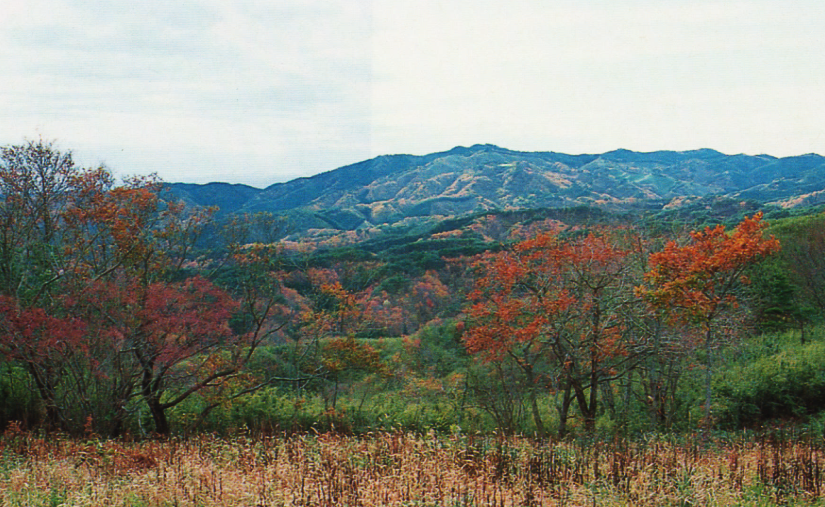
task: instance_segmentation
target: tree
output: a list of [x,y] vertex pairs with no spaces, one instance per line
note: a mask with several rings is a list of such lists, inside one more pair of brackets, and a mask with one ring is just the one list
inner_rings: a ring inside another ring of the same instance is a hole
[[544,436],[545,430],[537,400],[540,376],[558,332],[552,322],[569,309],[574,302],[573,297],[557,283],[565,262],[558,246],[558,238],[542,234],[531,244],[519,243],[511,250],[484,256],[475,265],[480,275],[476,280],[476,286],[469,296],[472,305],[466,310],[467,318],[463,339],[470,353],[479,354],[484,362],[493,363],[509,360],[519,367],[526,379],[527,392],[535,426],[540,437]]
[[70,200],[72,193],[74,180],[81,171],[75,165],[70,152],[62,153],[51,144],[40,140],[28,142],[24,145],[11,146],[0,149],[0,193],[4,199],[5,223],[11,218],[16,225],[20,236],[35,239],[44,244],[51,244],[59,230],[59,216]]
[[136,278],[112,279],[89,286],[86,302],[90,309],[87,315],[98,311],[98,318],[107,320],[106,332],[111,344],[118,346],[117,354],[129,354],[133,359],[135,388],[151,414],[157,434],[169,434],[170,428],[166,411],[182,402],[196,392],[211,387],[237,373],[244,358],[248,335],[232,333],[228,322],[239,306],[229,295],[203,278],[195,277],[177,283],[156,282],[147,284]]
[[435,271],[429,270],[413,282],[405,302],[412,314],[413,319],[414,329],[420,328],[443,312],[450,302],[450,289],[442,283]]
[[562,396],[559,412],[563,433],[571,401],[576,401],[588,431],[593,431],[602,385],[617,377],[628,362],[628,349],[621,307],[632,303],[632,285],[628,280],[630,250],[619,245],[620,231],[599,231],[566,240],[551,234],[540,234],[534,238],[517,243],[511,250],[489,255],[477,263],[481,274],[469,299],[474,303],[467,310],[467,324],[464,339],[469,351],[480,355],[488,362],[509,359],[519,366],[525,375],[533,418],[540,434],[544,432],[535,394],[541,383],[550,383]]
[[[202,277],[190,277],[183,267],[197,265],[194,246],[214,210],[191,211],[181,204],[164,202],[159,197],[161,183],[154,177],[128,179],[118,186],[107,168],[82,169],[75,166],[69,153],[62,153],[43,141],[3,148],[0,163],[0,315],[0,354],[22,365],[30,374],[42,400],[50,427],[78,430],[87,416],[94,416],[97,429],[117,435],[139,399],[148,409],[160,434],[170,430],[165,411],[198,392],[225,392],[225,386],[242,376],[242,369],[265,335],[272,301],[247,300],[243,308],[227,293]],[[234,331],[229,323],[238,314],[253,322]],[[243,386],[231,395],[239,395],[249,387]]]
[[820,214],[796,220],[789,223],[779,231],[787,238],[784,244],[788,246],[783,251],[783,255],[795,276],[797,282],[801,287],[802,294],[806,301],[821,312],[825,312],[825,214]]
[[770,232],[774,233],[782,244],[782,251],[774,258],[762,263],[754,276],[756,291],[768,322],[778,326],[796,325],[801,331],[801,341],[805,341],[805,325],[825,313],[825,213],[785,219],[771,225]]
[[62,381],[69,361],[81,358],[85,349],[80,331],[84,325],[70,314],[71,298],[65,297],[64,290],[70,275],[65,269],[71,262],[71,252],[65,250],[66,228],[66,215],[74,208],[83,190],[82,181],[109,174],[103,169],[81,169],[75,165],[70,152],[62,153],[51,144],[40,140],[0,149],[0,292],[4,322],[0,337],[0,353],[23,366],[31,375],[45,408],[47,427],[65,429],[67,422],[61,412],[64,405],[58,402],[58,387]]
[[126,308],[119,292],[130,291],[137,294],[154,283],[166,283],[165,275],[177,266],[176,251],[166,241],[184,217],[172,217],[176,207],[170,206],[163,210],[164,203],[159,199],[160,182],[153,178],[132,178],[117,186],[108,171],[87,171],[76,179],[77,191],[70,207],[64,212],[62,249],[65,254],[63,291],[73,302],[71,311],[88,325],[84,345],[90,354],[84,364],[78,356],[68,367],[74,411],[82,411],[78,418],[93,417],[96,431],[114,436],[120,433],[127,418],[137,409],[132,401],[140,397],[138,389],[141,366],[134,353],[137,349],[131,341],[133,336],[117,328],[141,312],[135,302]]
[[54,315],[39,307],[21,307],[17,299],[7,296],[0,296],[0,353],[7,359],[21,363],[31,376],[38,393],[45,406],[47,424],[52,428],[67,428],[57,391],[67,361],[74,355],[85,353],[83,337],[86,331],[84,322],[68,314]]
[[747,267],[764,256],[779,251],[779,243],[774,237],[766,238],[762,234],[766,225],[762,220],[762,214],[758,213],[751,217],[746,217],[729,235],[722,225],[690,233],[690,241],[682,246],[673,241],[667,243],[662,251],[652,254],[649,261],[650,269],[645,275],[646,285],[638,287],[638,293],[655,307],[667,310],[674,319],[699,325],[703,332],[706,357],[705,408],[705,424],[709,426],[711,422],[713,352],[716,346],[715,339],[719,332],[714,327],[723,314],[737,306],[737,290],[748,281],[743,277]]
[[341,385],[341,383],[348,380],[352,381],[357,374],[377,374],[384,377],[389,375],[388,367],[381,362],[379,353],[369,344],[356,341],[354,337],[350,336],[332,338],[324,344],[321,354],[321,361],[325,371],[325,375],[333,384],[331,393],[324,396],[327,409],[335,410]]
[[633,320],[632,311],[635,304],[633,296],[634,276],[631,259],[634,252],[630,247],[634,242],[628,240],[633,234],[628,231],[616,229],[601,231],[568,241],[564,246],[566,255],[569,259],[569,267],[563,282],[570,287],[570,292],[577,300],[569,313],[556,348],[556,355],[564,357],[564,371],[584,419],[585,427],[591,433],[594,429],[600,401],[600,392],[611,393],[609,386],[611,382],[622,377],[638,359],[634,338],[628,331]]
[[[800,333],[800,341],[803,346],[806,341],[805,326],[813,319],[817,312],[809,303],[804,294],[801,284],[795,282],[795,270],[804,270],[804,265],[791,269],[787,261],[779,256],[774,256],[756,264],[748,271],[747,276],[751,282],[748,292],[748,299],[752,302],[756,319],[760,329],[772,331],[791,329],[798,329]],[[788,250],[788,243],[783,241],[783,255]]]
[[132,357],[131,366],[133,389],[123,391],[128,396],[139,396],[151,414],[157,434],[167,434],[171,430],[166,412],[197,393],[208,400],[194,426],[202,421],[210,411],[223,402],[249,393],[267,384],[244,374],[244,369],[261,343],[283,324],[272,323],[285,315],[279,304],[280,287],[271,270],[272,252],[255,245],[248,247],[236,243],[230,244],[228,263],[233,265],[238,276],[227,287],[236,297],[201,276],[190,276],[180,271],[186,266],[198,266],[192,255],[198,238],[215,210],[188,212],[179,204],[161,202],[157,196],[158,187],[137,180],[128,187],[118,187],[95,201],[98,205],[88,207],[88,216],[78,214],[78,222],[91,221],[90,229],[106,232],[95,248],[87,248],[94,260],[106,258],[101,252],[118,251],[117,262],[104,262],[109,266],[102,276],[92,277],[84,299],[90,321],[107,322],[100,329],[117,347],[117,358],[112,358],[113,365],[127,355]]
[[[262,345],[275,343],[283,339],[282,332],[289,324],[299,319],[299,304],[296,300],[297,293],[288,289],[282,285],[284,260],[281,246],[276,243],[242,243],[242,236],[236,236],[229,243],[230,258],[225,267],[232,273],[231,280],[224,280],[223,286],[231,293],[240,304],[239,311],[234,315],[231,324],[234,331],[246,335],[247,356],[243,363],[248,363],[252,358],[252,353]],[[270,367],[258,370],[253,382],[248,382],[239,389],[227,390],[228,384],[222,384],[223,400],[217,398],[209,404],[201,416],[201,420],[211,410],[219,405],[219,401],[231,400],[253,392],[263,387],[284,381],[300,381],[296,376],[284,376],[282,372],[272,372]],[[267,223],[272,224],[266,215]],[[252,221],[252,225],[261,221]]]

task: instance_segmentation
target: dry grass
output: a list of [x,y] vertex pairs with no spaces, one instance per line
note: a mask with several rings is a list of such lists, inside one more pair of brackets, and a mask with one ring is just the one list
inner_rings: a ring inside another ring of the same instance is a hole
[[717,447],[704,453],[698,445],[675,445],[663,442],[585,445],[555,442],[538,442],[521,438],[416,436],[402,433],[384,433],[351,438],[333,434],[223,439],[205,437],[136,443],[48,438],[12,431],[0,439],[0,505],[7,506],[327,506],[511,506],[726,505],[821,504],[824,450],[810,442],[788,442],[766,439]]

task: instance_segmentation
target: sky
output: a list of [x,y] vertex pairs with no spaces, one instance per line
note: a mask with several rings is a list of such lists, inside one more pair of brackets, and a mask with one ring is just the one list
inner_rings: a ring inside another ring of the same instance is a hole
[[166,181],[201,183],[221,181],[262,187],[387,154],[424,154],[487,142],[514,150],[599,153],[620,148],[642,151],[712,148],[723,152],[787,156],[825,152],[825,6],[821,0],[448,0],[141,0],[4,0],[0,14],[0,146],[40,139],[53,142],[85,166],[105,165],[119,176],[157,174]]

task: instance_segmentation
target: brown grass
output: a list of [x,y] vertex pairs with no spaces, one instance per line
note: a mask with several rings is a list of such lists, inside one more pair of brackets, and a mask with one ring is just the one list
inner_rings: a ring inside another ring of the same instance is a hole
[[822,504],[824,450],[814,443],[765,438],[703,450],[696,444],[675,445],[661,441],[589,445],[558,442],[538,442],[524,438],[459,436],[445,437],[389,433],[350,437],[332,434],[222,439],[207,436],[136,443],[42,437],[11,430],[0,441],[0,505],[7,506],[299,506],[455,506],[652,505],[731,505]]

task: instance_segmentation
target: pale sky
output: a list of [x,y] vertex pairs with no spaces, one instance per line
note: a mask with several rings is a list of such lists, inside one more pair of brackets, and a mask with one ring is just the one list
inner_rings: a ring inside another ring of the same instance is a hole
[[790,155],[825,152],[825,3],[820,0],[611,0],[329,0],[325,1],[183,0],[3,0],[0,10],[0,145],[18,144],[30,139],[53,140],[85,166],[104,163],[119,175],[158,173],[165,181],[202,183],[220,181],[261,186],[326,171],[382,154],[423,154],[486,142],[515,150],[596,153],[622,148],[641,151],[711,148],[727,153]]

